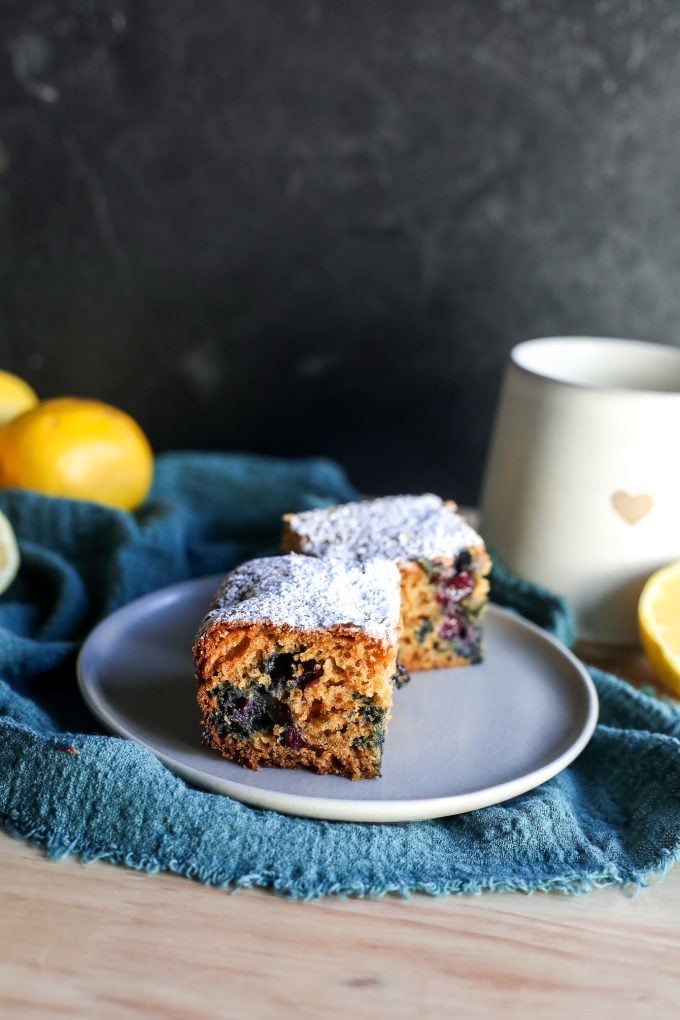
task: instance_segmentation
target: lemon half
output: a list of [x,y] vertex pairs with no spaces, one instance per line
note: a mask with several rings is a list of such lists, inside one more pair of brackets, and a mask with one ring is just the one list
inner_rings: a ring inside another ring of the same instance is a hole
[[14,531],[7,517],[0,510],[0,594],[4,593],[9,587],[16,576],[20,563],[20,555]]
[[644,585],[638,604],[638,622],[641,641],[646,655],[660,682],[680,698],[680,561],[656,571]]

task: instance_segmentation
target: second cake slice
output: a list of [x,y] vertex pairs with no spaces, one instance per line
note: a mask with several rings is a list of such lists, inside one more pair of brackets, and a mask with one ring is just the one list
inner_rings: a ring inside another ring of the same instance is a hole
[[407,671],[420,670],[480,662],[483,656],[483,616],[489,588],[487,577],[491,564],[483,540],[457,511],[456,504],[432,494],[416,496],[392,496],[284,516],[283,547],[309,556],[340,558],[350,564],[381,556],[397,564],[401,574],[401,627],[399,659]]

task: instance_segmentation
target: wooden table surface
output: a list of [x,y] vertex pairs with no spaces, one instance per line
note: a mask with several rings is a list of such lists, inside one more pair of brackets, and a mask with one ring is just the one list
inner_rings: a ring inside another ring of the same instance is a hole
[[[636,896],[611,888],[576,897],[559,894],[492,894],[413,899],[288,901],[260,891],[224,892],[167,874],[151,876],[100,863],[85,866],[75,858],[51,863],[40,849],[0,833],[0,1017],[13,1018],[65,1017],[92,1020],[111,1017],[216,1018],[435,1017],[652,1018],[680,1017],[680,866]],[[649,679],[640,657],[616,661],[640,682]]]

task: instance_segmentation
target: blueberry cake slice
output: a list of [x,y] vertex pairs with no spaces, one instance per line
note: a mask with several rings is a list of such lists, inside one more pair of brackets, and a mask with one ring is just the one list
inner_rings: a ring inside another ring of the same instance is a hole
[[345,504],[340,506],[287,515],[284,519],[283,548],[318,558],[340,558],[349,563],[361,562],[369,558],[382,557],[397,563],[401,577],[401,621],[399,660],[407,670],[412,671],[479,662],[483,658],[482,621],[488,594],[488,574],[491,564],[483,540],[457,511],[457,505],[430,494],[416,496],[396,496]]
[[205,743],[233,761],[251,767],[308,768],[322,774],[338,774],[354,779],[379,777],[385,730],[398,671],[397,650],[400,602],[398,569],[387,560],[348,564],[291,554],[246,562],[228,574],[198,632],[194,648],[198,703],[201,711]]

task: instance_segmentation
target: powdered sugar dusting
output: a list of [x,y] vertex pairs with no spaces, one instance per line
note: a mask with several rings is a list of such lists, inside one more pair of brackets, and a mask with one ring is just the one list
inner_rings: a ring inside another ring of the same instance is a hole
[[217,593],[212,607],[201,625],[200,634],[213,622],[246,623],[268,622],[303,630],[316,630],[345,624],[390,644],[396,640],[400,608],[399,573],[394,563],[377,560],[348,564],[339,560],[314,558],[292,553],[285,556],[256,559],[240,565],[227,576]]
[[374,557],[384,557],[398,562],[421,557],[432,559],[439,557],[452,558],[465,548],[484,545],[483,540],[456,511],[455,504],[447,504],[437,495],[426,494],[419,496],[395,496],[350,503],[327,509],[314,510],[287,516],[289,526],[300,541],[300,550],[309,556],[326,557],[330,556],[359,561]]

